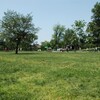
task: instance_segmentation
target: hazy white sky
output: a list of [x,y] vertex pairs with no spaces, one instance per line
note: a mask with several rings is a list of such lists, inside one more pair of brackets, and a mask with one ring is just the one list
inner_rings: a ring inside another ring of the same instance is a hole
[[10,10],[14,10],[18,12],[23,14],[32,13],[33,17],[33,23],[34,23],[36,27],[40,27],[41,29],[38,33],[38,43],[40,43],[42,41],[48,40],[48,42],[51,38],[53,33],[53,26],[56,24],[61,24],[66,26],[66,28],[71,27],[75,20],[86,20],[84,21],[89,22],[91,19],[91,14],[92,16],[91,10],[96,2],[100,2],[100,0],[0,0],[1,1],[0,4],[1,9],[0,10],[0,18],[1,20],[4,15],[4,11],[5,13],[8,9]]

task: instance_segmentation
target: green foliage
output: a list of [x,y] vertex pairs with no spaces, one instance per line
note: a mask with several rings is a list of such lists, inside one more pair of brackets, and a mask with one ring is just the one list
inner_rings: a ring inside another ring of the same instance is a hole
[[31,50],[32,49],[32,45],[36,42],[34,41],[38,39],[38,38],[36,34],[29,34],[27,35],[26,35],[24,39],[21,41],[20,48],[22,48],[22,50]]
[[76,48],[78,48],[80,46],[82,48],[86,47],[84,46],[86,42],[87,36],[86,31],[85,33],[85,28],[86,22],[83,20],[81,20],[77,21],[77,19],[73,25],[72,24],[72,29],[68,29],[70,28],[66,29],[63,25],[56,25],[54,28],[54,33],[52,38],[50,42],[53,49],[55,46],[56,50],[58,48],[66,48],[67,45],[74,46]]
[[51,47],[51,46],[50,42],[46,41],[45,41],[41,43],[41,50],[44,50],[42,51],[49,50],[47,49]]
[[7,10],[9,11],[5,12],[4,13],[4,18],[3,16],[2,21],[1,25],[2,24],[1,26],[3,35],[5,40],[7,40],[4,42],[9,43],[14,42],[15,44],[16,49],[16,53],[18,53],[18,47],[22,41],[28,41],[26,42],[31,43],[36,39],[38,39],[34,37],[36,37],[36,34],[38,30],[38,28],[35,28],[33,23],[32,22],[32,16],[29,14],[28,14],[25,16],[14,11]]
[[91,35],[92,41],[92,43],[96,45],[96,46],[100,46],[100,3],[98,2],[94,5],[94,9],[93,7],[92,12],[93,14],[91,18],[92,20],[93,21],[89,22],[87,30]]
[[84,48],[84,44],[86,43],[86,39],[87,35],[85,30],[86,22],[83,20],[76,20],[72,26],[74,31],[76,34],[78,38],[78,45],[82,48]]
[[78,45],[78,38],[75,32],[73,31],[75,30],[70,29],[66,29],[65,31],[64,38],[64,42],[65,46],[69,45],[73,45],[74,46]]
[[58,24],[59,25],[55,25],[53,29],[54,31],[54,33],[52,37],[54,39],[52,39],[54,42],[54,46],[55,44],[56,49],[60,47],[60,43],[62,42],[64,33],[65,31],[65,26]]

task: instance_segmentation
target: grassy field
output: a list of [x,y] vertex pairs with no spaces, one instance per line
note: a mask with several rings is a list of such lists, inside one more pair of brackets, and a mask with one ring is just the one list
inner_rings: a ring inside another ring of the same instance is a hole
[[100,53],[98,52],[72,52],[66,53],[68,52],[62,53],[40,52],[22,52],[17,55],[14,54],[14,52],[0,52],[0,100],[100,100]]

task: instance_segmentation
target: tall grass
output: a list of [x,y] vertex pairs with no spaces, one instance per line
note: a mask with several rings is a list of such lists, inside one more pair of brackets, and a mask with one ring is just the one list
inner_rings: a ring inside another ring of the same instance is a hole
[[40,52],[21,52],[17,55],[16,55],[12,52],[0,52],[0,100],[100,100],[100,53],[92,52],[72,52],[66,53],[68,52],[62,53]]

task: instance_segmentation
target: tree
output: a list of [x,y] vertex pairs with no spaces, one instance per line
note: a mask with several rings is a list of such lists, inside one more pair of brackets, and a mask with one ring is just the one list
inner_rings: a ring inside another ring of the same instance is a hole
[[15,51],[16,49],[15,53],[18,54],[18,48],[20,44],[22,41],[23,40],[28,37],[28,35],[32,34],[36,34],[38,30],[38,28],[35,28],[33,23],[32,22],[32,16],[29,14],[28,13],[25,17],[23,14],[17,13],[18,12],[8,10],[7,12],[4,12],[4,16],[1,22],[2,33],[6,36],[4,37],[10,40],[8,41],[12,41],[16,44],[16,48]]
[[91,22],[88,23],[88,27],[87,30],[91,35],[93,39],[92,43],[93,41],[93,45],[94,43],[97,47],[100,46],[100,2],[97,2],[94,6],[94,8],[92,10],[93,16],[92,14],[91,20],[92,18]]
[[68,29],[65,30],[64,39],[64,43],[65,47],[68,45],[73,45],[73,46],[77,44],[78,44],[78,39],[76,34],[73,30],[68,28]]
[[54,43],[56,47],[56,50],[59,46],[60,48],[60,42],[62,41],[65,30],[65,27],[62,25],[58,25],[60,24],[56,25],[55,25],[53,29],[54,30],[53,39],[52,40],[56,43]]
[[49,49],[47,48],[51,48],[51,45],[49,41],[45,41],[41,43],[41,50],[44,50],[42,51]]
[[85,31],[85,27],[86,23],[84,20],[77,20],[79,21],[76,20],[72,26],[74,31],[75,31],[76,34],[78,38],[78,43],[80,47],[83,47],[84,43],[85,45],[86,40],[86,36],[87,36]]

